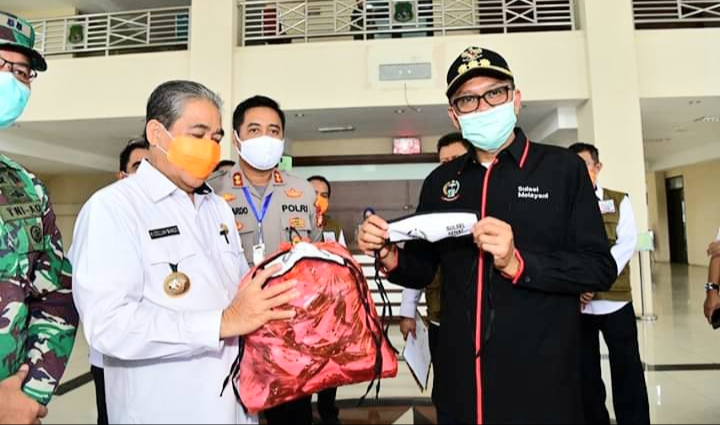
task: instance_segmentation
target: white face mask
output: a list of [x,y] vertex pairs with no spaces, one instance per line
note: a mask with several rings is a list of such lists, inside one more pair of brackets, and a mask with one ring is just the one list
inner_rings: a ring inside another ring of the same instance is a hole
[[390,221],[388,230],[389,234],[389,242],[393,243],[419,239],[431,242],[436,242],[451,237],[459,237],[471,234],[474,226],[478,221],[477,213],[468,212],[440,212],[436,213],[418,213],[402,218]]
[[268,136],[262,136],[255,138],[242,141],[236,131],[235,136],[239,142],[239,146],[238,152],[241,158],[253,167],[259,170],[266,171],[272,169],[279,163],[284,151],[285,140],[278,139]]

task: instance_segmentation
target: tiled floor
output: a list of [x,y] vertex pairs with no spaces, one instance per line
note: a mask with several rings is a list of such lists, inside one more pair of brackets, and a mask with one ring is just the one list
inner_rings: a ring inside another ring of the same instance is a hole
[[[641,353],[644,362],[650,366],[663,366],[660,371],[647,371],[646,375],[653,423],[719,423],[720,417],[720,331],[714,332],[702,316],[703,285],[706,280],[707,268],[660,264],[654,266],[655,308],[659,319],[654,322],[638,322]],[[353,401],[365,392],[366,384],[340,388],[338,397],[343,408],[342,418],[347,423],[426,423],[431,414],[428,408],[428,394],[420,391],[403,363],[398,378],[382,382],[381,400],[388,400],[383,407],[370,400],[364,409],[353,409]],[[52,400],[45,423],[95,423],[94,387],[91,382]],[[65,383],[88,372],[87,347],[83,338],[79,338],[64,380]],[[390,333],[396,347],[402,346],[398,328],[393,328]],[[609,367],[607,360],[603,360],[603,375],[609,378]],[[410,409],[410,404],[416,405],[417,409]]]

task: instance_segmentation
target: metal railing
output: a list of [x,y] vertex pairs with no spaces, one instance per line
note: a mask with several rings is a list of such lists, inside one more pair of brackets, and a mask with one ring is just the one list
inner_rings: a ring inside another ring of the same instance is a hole
[[716,0],[711,1],[707,0],[633,0],[634,19],[637,28],[664,28],[720,26],[720,1]]
[[48,55],[73,54],[88,52],[103,52],[107,55],[122,51],[145,50],[159,50],[175,46],[188,46],[190,33],[190,7],[175,7],[111,13],[80,15],[31,21],[36,31],[36,48]]
[[463,32],[485,33],[554,30],[571,30],[575,28],[575,21],[573,0],[277,0],[273,1],[257,0],[239,0],[243,44],[301,41],[309,41],[314,39],[343,38],[367,39],[411,35],[429,36]]

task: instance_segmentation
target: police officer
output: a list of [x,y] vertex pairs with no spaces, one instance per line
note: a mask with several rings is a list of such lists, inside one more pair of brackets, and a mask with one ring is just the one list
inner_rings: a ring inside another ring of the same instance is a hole
[[470,46],[453,62],[447,74],[448,115],[476,150],[436,169],[424,182],[418,207],[418,212],[471,210],[480,216],[471,236],[446,239],[433,244],[422,240],[407,242],[403,249],[387,245],[388,223],[374,215],[362,225],[358,246],[365,252],[376,253],[390,281],[403,285],[421,287],[431,282],[439,266],[443,277],[440,343],[438,353],[442,371],[438,377],[436,402],[441,423],[578,423],[583,421],[580,373],[580,329],[579,298],[582,293],[607,290],[617,276],[590,179],[581,159],[566,149],[529,142],[522,129],[515,127],[522,99],[507,62],[497,52]]
[[[318,241],[321,232],[317,225],[314,188],[305,180],[276,168],[284,151],[285,115],[276,101],[264,96],[254,96],[240,103],[233,113],[234,144],[239,154],[239,163],[228,172],[216,176],[208,182],[231,206],[247,260],[252,265],[257,265],[278,249],[282,242],[295,242],[301,240]],[[268,410],[264,413],[269,424],[281,424],[292,423],[307,424],[312,422],[312,408],[309,396]]]
[[234,218],[229,206],[204,183],[219,159],[222,133],[219,97],[202,85],[188,81],[170,81],[153,90],[147,105],[146,136],[150,146],[150,159],[142,162],[137,173],[95,193],[83,207],[77,221],[72,255],[76,302],[81,314],[89,345],[104,355],[109,423],[253,423],[257,419],[246,416],[231,390],[218,397],[223,382],[239,353],[238,337],[254,331],[269,321],[291,318],[295,312],[276,309],[299,295],[288,284],[262,290],[263,282],[279,268],[270,268],[260,273],[248,284],[238,289],[238,284],[248,269],[237,233],[232,231]]
[[239,162],[229,171],[215,176],[208,181],[215,191],[229,203],[235,216],[236,228],[241,238],[249,265],[256,265],[277,249],[283,241],[295,241],[299,238],[315,241],[320,238],[320,229],[316,224],[315,192],[313,187],[303,179],[276,168],[284,152],[285,116],[276,101],[264,96],[254,96],[240,103],[233,113],[234,144],[239,153]]
[[[0,155],[0,423],[34,423],[46,415],[49,401],[64,372],[73,347],[78,319],[71,295],[71,265],[64,255],[61,238],[45,186],[37,177],[4,155]],[[32,83],[38,72],[47,70],[46,61],[34,48],[35,31],[28,22],[11,14],[0,12],[0,129],[10,127],[21,115],[29,99]]]

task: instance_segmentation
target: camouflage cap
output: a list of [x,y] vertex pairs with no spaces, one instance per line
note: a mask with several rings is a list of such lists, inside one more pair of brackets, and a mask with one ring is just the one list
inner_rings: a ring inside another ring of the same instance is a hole
[[9,13],[0,11],[0,49],[5,49],[15,51],[27,55],[31,62],[31,68],[38,71],[45,71],[47,68],[47,64],[44,58],[38,51],[34,49],[35,39],[35,31],[31,24],[25,20]]

